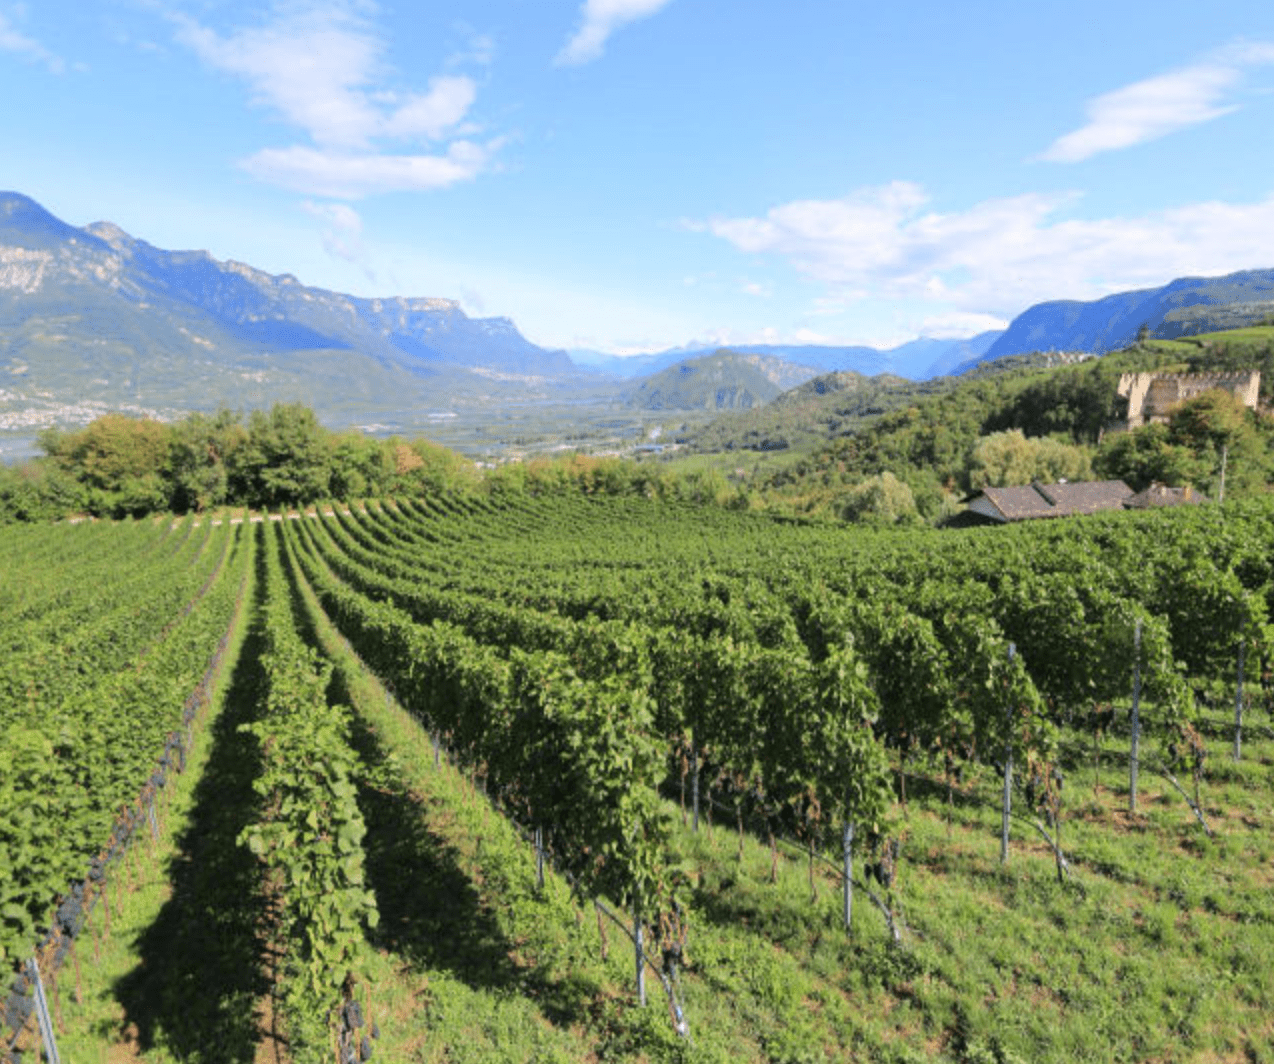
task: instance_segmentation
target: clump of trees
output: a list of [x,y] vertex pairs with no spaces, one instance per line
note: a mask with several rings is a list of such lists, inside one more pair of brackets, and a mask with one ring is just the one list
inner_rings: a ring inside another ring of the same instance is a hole
[[1263,333],[1249,340],[1211,341],[1206,347],[1147,339],[1141,346],[1052,370],[1013,356],[975,369],[939,394],[886,413],[866,428],[834,438],[820,448],[756,479],[751,490],[770,507],[811,514],[835,514],[850,520],[880,521],[877,501],[885,495],[878,479],[888,472],[910,490],[919,518],[939,524],[953,513],[960,499],[982,488],[1062,479],[1121,478],[1138,490],[1157,480],[1171,485],[1190,484],[1211,495],[1219,492],[1222,465],[1226,470],[1226,498],[1268,491],[1274,483],[1274,417],[1247,409],[1223,391],[1184,403],[1166,425],[1151,425],[1131,433],[1112,434],[1105,430],[1123,414],[1116,387],[1121,373],[1159,370],[1200,372],[1261,367],[1263,398],[1274,385],[1274,342]]
[[1122,479],[1137,491],[1156,481],[1174,486],[1189,484],[1216,494],[1224,467],[1227,496],[1251,494],[1266,490],[1274,477],[1274,425],[1268,417],[1251,410],[1229,392],[1219,389],[1206,392],[1177,406],[1166,423],[1157,423],[1106,437],[1092,461],[1098,475]]
[[473,463],[427,440],[377,439],[355,431],[333,433],[319,424],[312,410],[300,404],[279,404],[267,411],[253,411],[246,417],[224,409],[212,415],[196,413],[174,424],[110,413],[77,431],[47,430],[38,440],[45,457],[16,467],[0,469],[0,520],[40,520],[78,512],[107,517],[139,516],[156,511],[197,512],[228,504],[262,508],[307,504],[320,499],[426,493],[473,488],[481,477]]
[[979,490],[984,487],[1026,484],[1036,480],[1052,484],[1063,479],[1074,481],[1089,479],[1092,472],[1089,456],[1081,446],[1065,443],[1048,436],[1030,438],[1017,428],[981,437],[973,447],[967,467],[967,483],[970,490]]

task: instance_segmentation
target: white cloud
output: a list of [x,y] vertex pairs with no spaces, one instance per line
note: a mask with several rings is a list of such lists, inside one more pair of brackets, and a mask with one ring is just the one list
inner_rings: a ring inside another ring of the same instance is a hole
[[654,14],[667,5],[671,0],[586,0],[582,8],[581,25],[556,58],[555,62],[560,65],[580,65],[593,61],[602,55],[606,41],[616,30],[628,23]]
[[924,337],[935,339],[960,339],[969,338],[988,331],[1006,329],[1009,323],[1008,319],[992,315],[973,312],[954,311],[949,313],[936,315],[925,318],[920,325],[919,334]]
[[303,210],[327,224],[323,233],[323,244],[328,253],[351,262],[359,262],[363,257],[364,251],[362,243],[362,218],[354,209],[343,203],[316,203],[312,201],[306,201],[301,204]]
[[1256,203],[1202,202],[1138,216],[1095,219],[1058,218],[1058,214],[1077,197],[1032,194],[986,201],[952,214],[925,210],[928,199],[921,186],[897,181],[890,185],[860,190],[839,201],[800,201],[774,208],[761,218],[716,219],[687,226],[721,237],[747,253],[779,256],[807,275],[829,286],[823,309],[869,299],[912,299],[932,306],[932,312],[961,311],[1001,318],[1011,317],[1033,302],[1060,297],[1087,299],[1130,288],[1157,285],[1180,275],[1217,274],[1272,264],[1268,234],[1274,231],[1274,194]]
[[341,7],[314,7],[285,15],[264,26],[239,30],[224,37],[184,16],[175,16],[178,40],[192,49],[209,67],[241,77],[252,87],[256,102],[274,108],[289,122],[302,128],[320,145],[362,147],[377,131],[383,117],[365,92],[377,69],[382,46],[360,17]]
[[341,199],[354,199],[373,194],[401,191],[430,191],[472,179],[488,168],[491,148],[466,141],[455,141],[440,155],[404,155],[331,152],[302,146],[279,149],[264,149],[240,163],[244,170],[261,180],[299,192]]
[[421,152],[419,146],[474,132],[472,125],[461,126],[477,98],[477,85],[470,77],[450,74],[431,78],[426,92],[401,93],[381,88],[390,73],[383,59],[384,44],[367,16],[375,5],[334,0],[307,0],[301,3],[278,4],[265,24],[221,34],[184,15],[172,15],[177,38],[212,68],[240,78],[250,86],[255,104],[275,110],[286,122],[303,130],[314,144],[265,149],[242,161],[241,166],[256,177],[315,196],[354,197],[384,191],[433,189],[470,179],[487,166],[494,140],[484,149],[464,139],[454,140],[441,151]]
[[424,94],[415,94],[408,98],[384,121],[384,132],[390,136],[403,137],[423,137],[434,141],[460,123],[476,99],[476,86],[471,78],[460,76],[443,76],[431,79],[429,91]]
[[470,64],[480,66],[489,66],[494,60],[496,49],[496,41],[490,36],[469,31],[469,37],[466,47],[450,56],[447,61],[448,69]]
[[1227,47],[1193,65],[1140,81],[1091,99],[1087,106],[1088,124],[1057,139],[1039,158],[1056,162],[1079,162],[1106,151],[1117,150],[1162,137],[1172,132],[1218,118],[1237,110],[1237,105],[1227,102],[1249,67],[1274,63],[1274,45],[1260,42]]
[[792,337],[796,343],[804,345],[826,345],[830,342],[828,337],[823,334],[807,328],[798,328]]
[[52,73],[61,74],[65,69],[65,62],[34,39],[18,31],[4,14],[0,12],[0,52],[10,52],[44,64]]

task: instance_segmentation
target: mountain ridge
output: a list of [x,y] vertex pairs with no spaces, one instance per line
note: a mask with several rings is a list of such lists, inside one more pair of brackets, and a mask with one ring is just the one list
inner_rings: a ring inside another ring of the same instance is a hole
[[439,363],[542,376],[571,376],[579,372],[564,351],[544,349],[525,339],[509,318],[469,319],[454,300],[431,297],[355,297],[303,284],[292,274],[274,275],[234,260],[219,261],[205,251],[168,251],[129,234],[113,223],[98,221],[79,230],[59,220],[30,198],[16,193],[0,193],[0,289],[31,296],[56,283],[99,283],[143,311],[156,299],[177,305],[179,318],[209,318],[226,338],[250,346],[284,350],[359,349],[386,366],[396,365],[425,376]]
[[1132,342],[1143,324],[1154,334],[1172,313],[1188,307],[1221,306],[1274,300],[1274,269],[1248,269],[1217,277],[1185,276],[1158,287],[1120,292],[1092,301],[1056,300],[1035,304],[1018,315],[984,355],[957,368],[957,372],[978,362],[1035,351],[1081,351],[1102,354],[1122,348]]

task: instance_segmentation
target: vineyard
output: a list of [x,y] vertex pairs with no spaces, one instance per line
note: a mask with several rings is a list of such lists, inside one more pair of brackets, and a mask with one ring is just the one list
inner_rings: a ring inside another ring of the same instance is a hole
[[670,502],[562,493],[531,497],[444,495],[244,521],[187,519],[8,529],[0,692],[0,958],[6,967],[0,1058],[256,1061],[737,1060],[1274,1060],[1274,718],[1274,506],[1265,501],[960,531],[867,532]]

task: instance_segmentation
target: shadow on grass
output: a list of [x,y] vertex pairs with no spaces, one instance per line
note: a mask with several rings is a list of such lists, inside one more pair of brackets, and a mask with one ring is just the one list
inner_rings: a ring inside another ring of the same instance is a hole
[[[364,842],[368,883],[377,896],[381,922],[372,934],[373,945],[396,954],[417,970],[446,970],[476,991],[514,992],[528,995],[551,1023],[568,1028],[587,1019],[598,988],[585,978],[550,981],[539,968],[521,966],[513,960],[514,947],[465,870],[462,853],[437,826],[448,814],[445,809],[430,807],[426,800],[398,789],[384,790],[362,785],[358,797],[368,830]],[[374,769],[386,761],[387,752],[362,718],[354,714],[352,742],[366,764]],[[330,696],[350,704],[337,672]],[[508,903],[537,905],[542,903],[518,897]],[[496,863],[508,857],[493,850],[487,854]],[[493,878],[501,874],[497,867],[488,868]]]
[[[167,871],[173,892],[152,925],[141,934],[137,947],[142,963],[116,983],[115,992],[125,1011],[124,1026],[135,1025],[141,1051],[164,1043],[178,1060],[252,1064],[260,1035],[256,1004],[269,987],[262,968],[263,943],[259,933],[263,912],[258,860],[236,841],[241,830],[255,817],[258,801],[251,784],[260,770],[256,738],[238,733],[239,724],[253,719],[264,679],[260,664],[261,635],[254,618],[229,684],[223,711],[212,726],[210,759],[195,790],[192,812]],[[258,554],[257,603],[264,586]]]
[[[367,828],[364,843],[366,881],[377,897],[380,924],[368,934],[372,947],[390,952],[416,971],[448,971],[474,991],[523,994],[532,999],[550,1022],[568,1028],[586,1019],[598,990],[584,977],[551,982],[538,968],[520,966],[513,959],[515,949],[467,873],[462,853],[444,831],[448,811],[408,791],[391,766],[392,785],[384,788],[359,780],[357,800]],[[374,778],[390,761],[390,753],[360,713],[351,712],[351,744]],[[296,572],[285,555],[284,570],[293,592],[294,617],[299,631],[312,646],[322,646],[316,628],[303,603]],[[357,705],[342,669],[334,669],[326,696],[331,704]],[[501,872],[491,864],[486,872],[494,880]],[[505,858],[490,850],[488,857],[495,863]],[[541,904],[516,898],[510,904]]]

